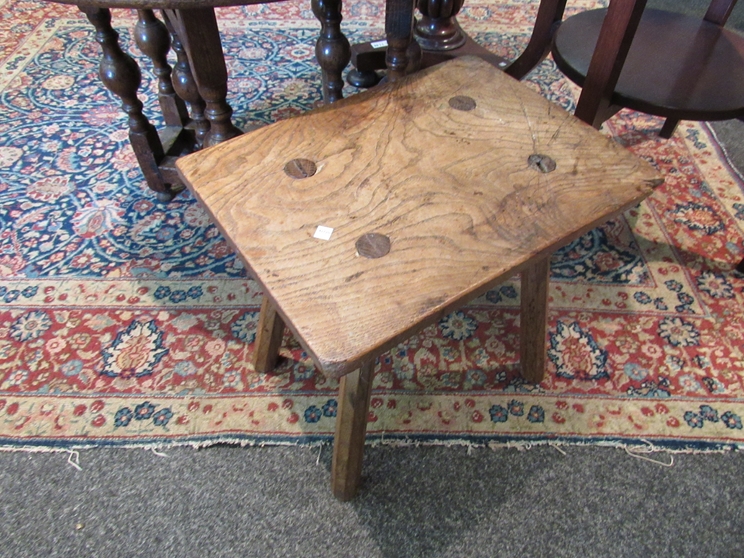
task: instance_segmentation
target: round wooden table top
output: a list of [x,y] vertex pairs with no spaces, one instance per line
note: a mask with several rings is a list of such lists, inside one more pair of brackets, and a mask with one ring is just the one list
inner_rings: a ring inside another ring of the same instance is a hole
[[149,9],[176,9],[181,10],[203,8],[209,8],[270,3],[282,1],[283,0],[45,0],[51,2],[74,5],[81,7],[114,8]]
[[[655,9],[648,9],[644,12],[613,96],[613,102],[625,107],[660,116],[694,120],[720,120],[744,116],[744,37],[701,19]],[[579,85],[583,84],[607,9],[583,11],[565,20],[556,34],[553,56],[562,72]]]

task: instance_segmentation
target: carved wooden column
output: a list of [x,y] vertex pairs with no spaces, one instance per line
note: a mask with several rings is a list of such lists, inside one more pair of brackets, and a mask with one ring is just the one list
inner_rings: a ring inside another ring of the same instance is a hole
[[141,168],[150,188],[157,192],[158,200],[169,201],[173,196],[169,186],[165,183],[157,166],[164,156],[163,147],[155,129],[142,112],[143,105],[136,95],[141,83],[141,74],[137,63],[127,54],[122,51],[118,42],[118,33],[112,28],[110,10],[86,7],[81,9],[96,29],[96,41],[101,45],[102,53],[99,69],[99,76],[106,87],[122,101],[122,108],[128,114],[129,137]]
[[210,128],[203,145],[208,147],[242,134],[241,130],[234,126],[231,120],[233,110],[226,101],[227,91],[227,71],[215,14],[213,8],[195,8],[184,10],[169,10],[167,13],[186,52],[191,70],[200,94],[206,105],[205,115],[210,124]]
[[315,48],[316,57],[321,68],[322,74],[323,99],[325,103],[331,103],[342,98],[342,91],[343,85],[342,72],[349,63],[351,56],[350,44],[340,28],[340,24],[342,20],[341,8],[342,4],[341,0],[312,0],[312,11],[321,24],[321,32]]
[[151,9],[138,10],[138,20],[135,26],[134,33],[135,42],[141,51],[150,58],[154,67],[154,72],[158,79],[158,86],[159,102],[166,124],[170,126],[184,126],[189,118],[184,101],[176,95],[171,78],[172,70],[166,59],[171,46],[170,36],[165,24],[156,17]]

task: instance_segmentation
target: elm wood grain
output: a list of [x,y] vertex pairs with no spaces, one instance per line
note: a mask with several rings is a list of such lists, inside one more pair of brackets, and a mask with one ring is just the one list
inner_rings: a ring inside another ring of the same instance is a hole
[[521,272],[520,351],[520,361],[522,378],[532,383],[539,383],[544,379],[546,359],[546,347],[548,299],[548,290],[550,267],[550,258],[546,256]]
[[279,356],[279,352],[285,327],[283,320],[278,314],[274,305],[268,296],[264,296],[262,302],[259,318],[254,353],[254,359],[255,371],[261,373],[269,373],[274,370]]
[[371,396],[374,367],[374,358],[362,364],[360,368],[340,379],[338,404],[331,475],[331,485],[334,496],[342,501],[348,501],[356,495],[360,484],[367,422]]
[[[277,306],[285,322],[324,373],[337,378],[359,367],[369,355],[383,352],[580,235],[645,198],[660,181],[656,172],[646,163],[516,81],[477,58],[460,58],[307,114],[275,124],[177,161],[178,170]],[[390,253],[376,260],[357,256],[355,242],[366,233],[382,233],[391,239]],[[297,180],[283,173],[286,162],[300,157],[316,161],[317,173]],[[556,170],[545,174],[529,167],[528,158],[535,153],[548,154],[556,163]],[[469,111],[454,110],[447,101],[458,94],[475,99],[476,109]],[[312,238],[319,224],[335,229],[329,241]]]

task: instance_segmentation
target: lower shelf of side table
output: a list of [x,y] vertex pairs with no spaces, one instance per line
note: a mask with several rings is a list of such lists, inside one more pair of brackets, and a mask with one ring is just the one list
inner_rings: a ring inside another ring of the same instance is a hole
[[[613,104],[668,118],[692,120],[722,120],[744,116],[744,37],[707,21],[663,10],[647,9],[644,13],[635,36],[612,99]],[[607,9],[584,11],[565,20],[556,34],[553,55],[557,65],[570,79],[579,85],[583,84]]]

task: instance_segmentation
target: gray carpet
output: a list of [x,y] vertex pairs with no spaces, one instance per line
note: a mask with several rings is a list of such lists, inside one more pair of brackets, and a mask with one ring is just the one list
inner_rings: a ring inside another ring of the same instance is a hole
[[[159,556],[170,557],[225,556],[361,556],[366,557],[587,556],[616,557],[667,556],[744,557],[744,453],[677,455],[671,468],[635,458],[616,448],[566,447],[566,456],[550,446],[524,451],[429,447],[409,448],[369,447],[365,457],[365,486],[354,503],[337,503],[328,492],[330,449],[288,447],[242,448],[224,446],[201,450],[186,448],[168,450],[165,458],[143,450],[104,449],[81,452],[79,471],[67,463],[67,454],[0,453],[0,556]],[[734,121],[715,125],[717,133],[738,166],[744,170],[744,124]],[[703,1],[689,0],[693,8],[705,5]],[[679,9],[682,0],[665,0]],[[668,463],[670,455],[653,456]]]

